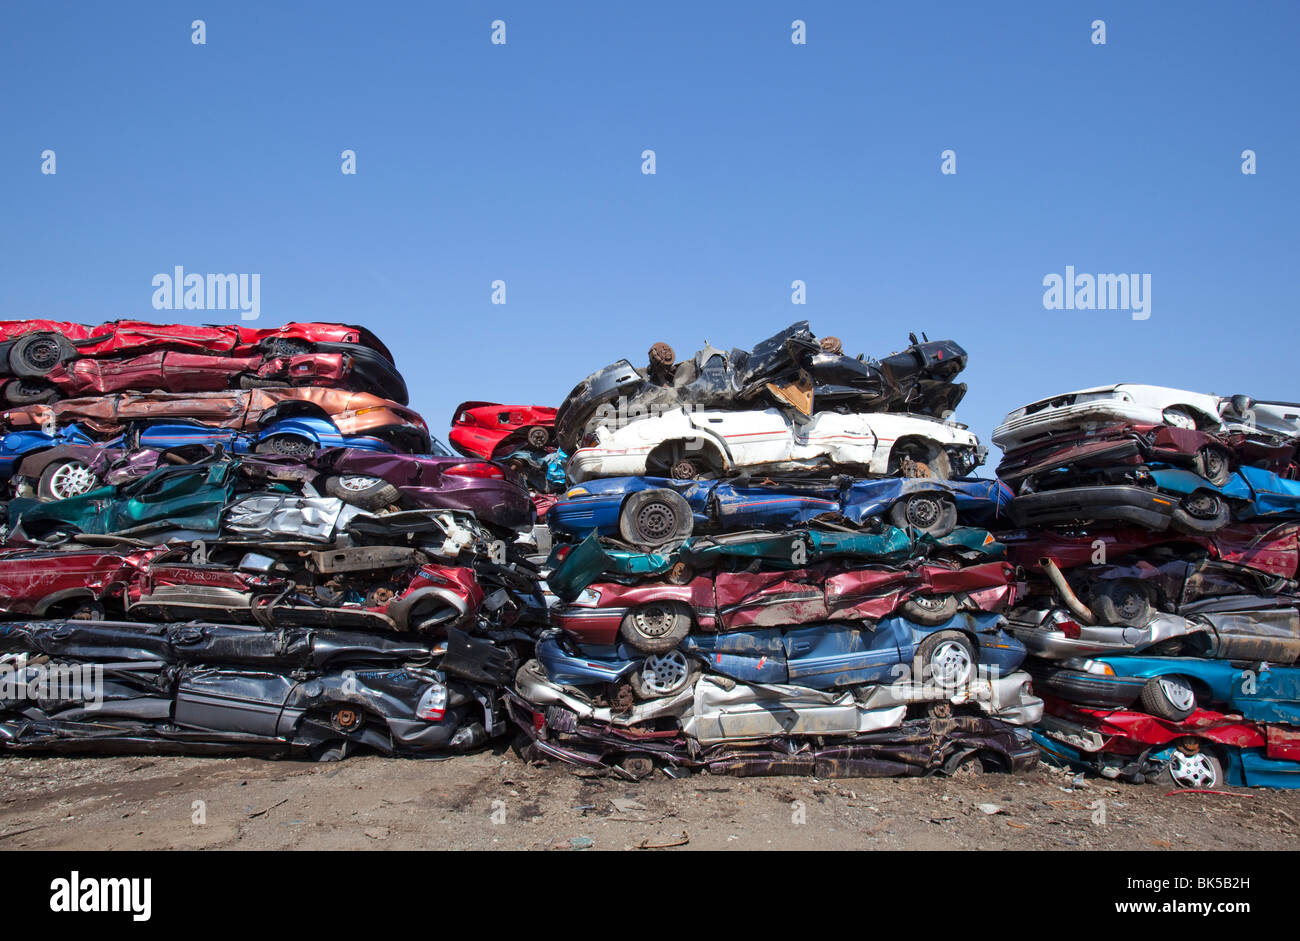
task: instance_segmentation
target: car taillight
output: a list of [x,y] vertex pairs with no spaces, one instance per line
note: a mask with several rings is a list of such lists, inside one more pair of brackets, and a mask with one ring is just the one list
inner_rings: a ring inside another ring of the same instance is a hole
[[421,697],[416,709],[416,717],[425,721],[438,722],[444,718],[447,701],[447,690],[445,686],[439,683],[434,683],[427,688]]
[[555,553],[555,560],[558,562],[563,562],[567,557],[571,550],[571,546],[561,546],[556,548]]
[[1081,626],[1075,621],[1068,618],[1061,618],[1056,621],[1056,626],[1067,638],[1074,639],[1078,639],[1081,635]]
[[446,475],[474,478],[491,478],[504,479],[504,473],[502,469],[493,464],[485,462],[470,462],[453,465],[442,472]]

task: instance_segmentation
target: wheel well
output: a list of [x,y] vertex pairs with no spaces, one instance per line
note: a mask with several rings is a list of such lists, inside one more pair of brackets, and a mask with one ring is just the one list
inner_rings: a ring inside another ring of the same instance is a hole
[[1218,417],[1209,415],[1203,410],[1193,406],[1181,403],[1168,406],[1165,409],[1175,409],[1186,412],[1195,420],[1198,430],[1212,430],[1218,428],[1222,423]]
[[[718,445],[707,437],[702,437],[688,439],[678,438],[662,442],[654,447],[646,456],[647,472],[655,465],[661,465],[666,471],[677,459],[693,459],[698,456],[708,470],[720,473],[726,470],[727,462],[724,453]],[[700,443],[698,448],[686,447],[695,442]]]
[[262,413],[259,420],[259,427],[264,428],[273,423],[280,420],[294,418],[317,418],[327,421],[331,421],[330,417],[324,410],[314,403],[299,401],[291,401],[278,404]]

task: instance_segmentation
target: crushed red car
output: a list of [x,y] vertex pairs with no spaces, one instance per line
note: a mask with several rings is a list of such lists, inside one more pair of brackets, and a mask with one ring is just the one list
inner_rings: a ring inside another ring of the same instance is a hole
[[460,404],[454,412],[449,439],[453,447],[462,454],[490,459],[502,459],[519,450],[554,451],[556,409],[542,406],[511,406],[479,401],[469,401]]

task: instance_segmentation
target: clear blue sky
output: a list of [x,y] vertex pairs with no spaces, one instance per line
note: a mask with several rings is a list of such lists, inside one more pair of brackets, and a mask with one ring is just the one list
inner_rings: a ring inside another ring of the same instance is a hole
[[[419,408],[439,435],[462,398],[554,405],[585,373],[664,339],[685,355],[703,343],[746,346],[800,318],[874,356],[904,347],[908,330],[955,338],[970,351],[969,395],[957,415],[985,439],[1006,410],[1049,393],[1122,380],[1298,400],[1296,235],[1300,5],[1293,3],[1019,3],[637,2],[243,3],[7,3],[0,10],[0,318],[45,316],[90,322],[122,317],[195,322],[236,321],[231,312],[161,314],[151,308],[153,275],[183,264],[187,271],[260,273],[263,326],[301,319],[365,323],[390,344]],[[1152,316],[1138,323],[1123,311],[1044,311],[1042,278],[1071,264],[1080,272],[1138,272],[1152,275]],[[940,175],[940,151],[957,151],[957,175]],[[807,282],[807,306],[790,304],[791,280]],[[492,280],[507,281],[507,305],[490,304]],[[506,46],[488,42],[495,18],[507,21]],[[357,175],[339,172],[343,149],[357,151]],[[807,21],[807,45],[789,42],[794,18]],[[207,45],[191,44],[192,19],[206,20]],[[1242,175],[1240,153],[1257,151],[1258,174]],[[42,150],[56,150],[57,174],[40,174]],[[641,174],[641,153],[656,150],[657,175]],[[1089,41],[1095,18],[1106,20],[1106,46]]]

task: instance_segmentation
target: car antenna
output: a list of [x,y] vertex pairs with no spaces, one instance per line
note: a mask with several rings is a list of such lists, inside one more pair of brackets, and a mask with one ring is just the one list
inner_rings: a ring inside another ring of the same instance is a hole
[[918,341],[915,332],[910,332],[908,336],[909,336],[909,342],[914,345],[918,343]]
[[922,337],[923,341],[928,342],[928,335],[923,330],[922,335]]

